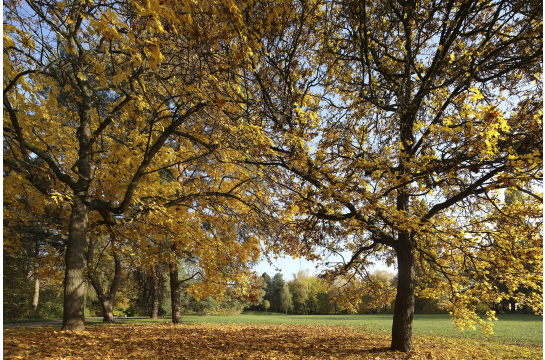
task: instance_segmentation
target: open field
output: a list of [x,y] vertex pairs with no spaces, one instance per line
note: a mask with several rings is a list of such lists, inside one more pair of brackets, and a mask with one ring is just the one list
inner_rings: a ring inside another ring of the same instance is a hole
[[[414,314],[413,333],[421,335],[436,335],[454,337],[464,339],[471,339],[501,342],[512,344],[530,344],[543,346],[543,316],[515,314],[497,314],[499,321],[494,322],[494,334],[487,340],[485,335],[479,331],[459,331],[453,324],[449,315]],[[246,312],[238,316],[211,316],[183,315],[182,321],[189,324],[206,323],[239,324],[275,324],[298,325],[346,325],[356,327],[361,327],[365,330],[388,335],[391,330],[393,314],[358,315],[289,315],[269,312],[267,316],[260,312]],[[118,323],[129,323],[170,322],[169,318],[153,320],[143,318],[132,318],[118,318]],[[87,324],[101,324],[100,320]]]

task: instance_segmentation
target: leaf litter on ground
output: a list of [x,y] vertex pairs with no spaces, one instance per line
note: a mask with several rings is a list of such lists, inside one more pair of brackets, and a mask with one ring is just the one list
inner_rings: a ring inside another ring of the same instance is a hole
[[436,336],[413,336],[415,352],[405,353],[389,350],[390,334],[371,332],[364,329],[341,325],[280,325],[258,324],[210,324],[184,324],[180,325],[160,324],[89,326],[85,332],[61,332],[48,327],[4,329],[4,346],[3,355],[5,359],[168,359],[364,359],[380,360],[385,359],[542,359],[542,347],[513,345],[492,342]]

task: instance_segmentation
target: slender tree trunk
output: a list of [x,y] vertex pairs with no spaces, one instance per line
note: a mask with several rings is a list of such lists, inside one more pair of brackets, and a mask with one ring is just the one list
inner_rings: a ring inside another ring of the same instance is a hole
[[32,303],[33,313],[33,317],[37,319],[38,311],[38,306],[40,287],[40,282],[39,277],[36,273],[34,283],[34,294]]
[[85,330],[84,305],[84,301],[85,291],[83,286],[85,265],[84,261],[85,249],[87,243],[86,238],[86,234],[88,222],[88,216],[89,210],[87,205],[83,203],[79,196],[74,195],[69,227],[68,242],[65,257],[65,261],[66,267],[65,271],[64,306],[62,330],[81,331]]
[[159,281],[158,277],[157,270],[156,268],[152,266],[151,268],[152,296],[152,307],[150,317],[151,319],[155,319],[158,317],[159,303]]
[[171,297],[172,319],[173,324],[181,324],[180,294],[180,285],[178,275],[178,271],[177,262],[175,261],[169,265],[170,284],[171,292]]
[[[32,303],[33,313],[33,317],[37,319],[38,311],[38,306],[40,287],[40,281],[38,273],[38,266],[35,260],[34,261],[34,273],[35,277],[34,284],[34,294]],[[35,254],[35,258],[39,256],[39,246],[40,244],[38,240],[36,243]]]
[[510,312],[512,313],[516,313],[516,301],[512,299],[510,299]]
[[412,325],[414,310],[415,288],[415,277],[416,279],[415,269],[414,250],[408,239],[404,239],[400,234],[400,245],[397,250],[398,270],[398,281],[392,329],[392,336],[391,349],[406,352],[413,351],[412,336]]

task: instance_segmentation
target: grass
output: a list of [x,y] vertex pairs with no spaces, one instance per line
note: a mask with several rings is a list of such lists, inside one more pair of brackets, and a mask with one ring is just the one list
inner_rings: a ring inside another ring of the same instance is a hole
[[[487,339],[485,335],[479,331],[460,331],[453,324],[449,315],[442,315],[414,314],[413,333],[417,335],[430,336],[439,336],[470,340],[468,339],[492,342],[498,342],[516,345],[526,345],[543,346],[543,317],[534,315],[514,314],[497,314],[499,321],[494,322],[494,335]],[[371,332],[389,334],[391,330],[393,314],[377,314],[369,315],[365,314],[347,315],[295,315],[269,312],[267,316],[261,312],[245,312],[238,316],[199,316],[194,314],[181,316],[184,323],[193,324],[219,323],[224,324],[271,324],[304,325],[310,324],[317,325],[346,325],[367,330]],[[121,324],[158,323],[169,322],[169,318],[153,320],[142,318],[120,318],[115,321]],[[100,321],[86,322],[91,325],[101,324]]]
[[62,318],[46,318],[48,319],[41,318],[37,318],[35,319],[31,319],[13,320],[5,320],[4,319],[3,324],[15,324],[24,323],[35,322],[53,320],[62,320]]

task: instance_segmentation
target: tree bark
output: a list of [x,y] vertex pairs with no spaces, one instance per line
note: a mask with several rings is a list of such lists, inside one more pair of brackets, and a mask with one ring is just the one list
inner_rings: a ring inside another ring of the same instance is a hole
[[[39,294],[40,288],[40,282],[38,273],[37,268],[38,270],[38,263],[37,265],[35,258],[34,261],[34,273],[35,277],[34,284],[34,292],[32,304],[33,312],[33,317],[37,319],[38,311]],[[38,241],[36,243],[35,253],[34,255],[36,259],[39,255],[39,250],[40,242]]]
[[152,266],[151,268],[152,296],[152,307],[150,317],[151,319],[155,319],[158,317],[159,303],[159,280],[156,268]]
[[39,296],[40,286],[40,282],[39,277],[36,273],[34,283],[34,294],[32,303],[33,313],[33,317],[36,318],[37,318],[38,306]]
[[[82,99],[79,105],[79,115],[80,125],[77,131],[78,143],[78,155],[77,166],[78,180],[72,187],[73,193],[71,215],[69,225],[68,240],[65,258],[65,283],[63,322],[62,330],[85,331],[84,301],[85,293],[84,285],[85,269],[85,250],[87,243],[88,216],[90,211],[89,186],[91,179],[90,152],[88,146],[91,136],[91,118],[90,114],[92,102],[87,84],[82,84]],[[75,49],[75,43],[70,46]]]
[[177,324],[181,324],[180,294],[180,284],[178,274],[178,267],[175,259],[174,262],[169,265],[170,284],[171,292],[171,299],[172,319],[172,323]]
[[398,267],[398,280],[392,329],[392,335],[391,350],[395,350],[408,352],[413,350],[412,337],[412,324],[414,312],[415,286],[415,268],[414,249],[410,243],[407,235],[400,237],[400,246],[396,249],[397,253]]
[[86,234],[88,222],[88,216],[89,210],[87,205],[83,203],[79,196],[74,195],[69,227],[68,242],[65,257],[65,261],[66,267],[65,272],[64,305],[62,330],[79,331],[84,331],[85,327],[84,308],[84,301],[85,291],[83,286],[85,265],[84,260],[86,242]]

